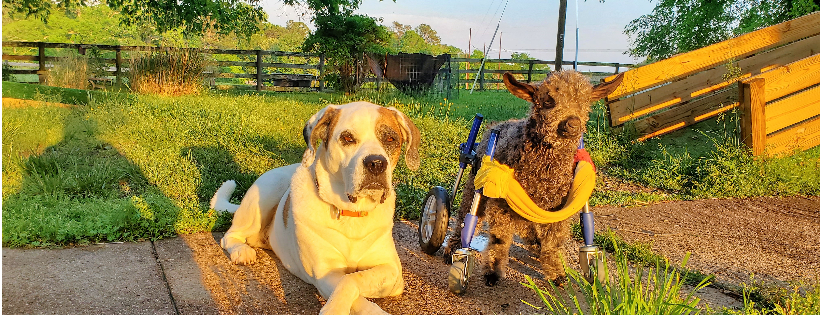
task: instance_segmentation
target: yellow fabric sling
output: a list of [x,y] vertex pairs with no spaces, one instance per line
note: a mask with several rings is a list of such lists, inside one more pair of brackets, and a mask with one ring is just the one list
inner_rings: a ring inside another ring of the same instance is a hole
[[512,209],[526,219],[536,223],[553,223],[565,220],[579,211],[586,203],[590,197],[594,188],[596,179],[593,165],[586,161],[579,161],[576,167],[574,179],[568,195],[568,199],[562,209],[555,211],[543,210],[534,203],[514,177],[514,170],[485,156],[482,160],[482,165],[477,174],[474,181],[476,189],[483,188],[483,195],[492,198],[504,198]]

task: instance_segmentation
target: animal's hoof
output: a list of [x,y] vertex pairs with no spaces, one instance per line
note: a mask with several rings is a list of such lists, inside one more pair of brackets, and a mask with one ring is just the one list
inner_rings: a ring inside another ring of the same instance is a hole
[[242,245],[238,246],[231,251],[230,254],[231,261],[235,264],[242,265],[246,265],[254,263],[256,260],[256,251],[251,247],[245,244],[240,244]]
[[491,287],[496,285],[500,279],[501,278],[498,273],[493,272],[484,275],[485,281],[486,286],[490,286]]
[[552,283],[558,287],[563,287],[564,284],[567,283],[567,277],[564,275],[560,276],[558,276],[552,280]]

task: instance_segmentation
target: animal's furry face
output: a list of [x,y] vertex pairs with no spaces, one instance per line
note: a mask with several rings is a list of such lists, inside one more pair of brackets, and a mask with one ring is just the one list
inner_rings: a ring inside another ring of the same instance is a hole
[[[339,106],[331,105],[314,115],[305,127],[304,134],[309,147],[303,158],[303,164],[320,163],[323,170],[336,179],[329,182],[342,183],[343,187],[328,187],[333,190],[334,200],[328,200],[340,207],[363,210],[384,202],[387,197],[393,193],[392,180],[392,173],[400,159],[402,143],[408,143],[408,166],[418,165],[417,157],[418,131],[411,121],[398,111],[392,108],[386,108],[366,102],[357,102]],[[321,145],[313,152],[311,145],[321,139]],[[410,156],[411,152],[415,152],[415,157]]]
[[518,97],[531,102],[532,106],[528,118],[526,129],[527,136],[531,142],[544,143],[550,146],[562,146],[575,142],[586,130],[586,126],[591,108],[591,103],[606,96],[617,88],[622,79],[621,74],[609,82],[593,87],[586,77],[575,71],[555,71],[537,86],[519,82],[509,73],[505,73],[504,82],[510,92]]
[[571,140],[577,140],[586,130],[586,124],[589,118],[590,106],[590,98],[592,86],[585,77],[576,72],[558,72],[548,77],[536,90],[532,97],[533,105],[529,115],[530,119],[527,127],[531,140],[539,140],[555,146],[561,146]]

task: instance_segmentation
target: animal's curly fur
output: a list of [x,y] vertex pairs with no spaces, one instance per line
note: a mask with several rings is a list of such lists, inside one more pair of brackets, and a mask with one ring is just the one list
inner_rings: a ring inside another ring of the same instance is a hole
[[[574,167],[573,158],[589,117],[590,103],[612,91],[620,82],[620,76],[616,82],[603,84],[593,89],[587,78],[575,71],[553,72],[539,87],[517,82],[511,75],[505,73],[505,82],[509,90],[517,96],[532,102],[531,110],[525,118],[498,123],[489,128],[499,131],[494,157],[497,161],[514,169],[516,179],[535,203],[542,209],[558,210],[563,205],[572,182]],[[537,249],[545,278],[561,281],[565,276],[558,253],[562,245],[569,237],[569,220],[548,224],[537,224],[525,219],[512,210],[504,199],[482,198],[477,216],[489,225],[489,245],[482,256],[486,258],[483,269],[487,285],[493,285],[504,276],[513,237],[516,233]],[[459,225],[469,211],[474,191],[474,173],[468,177],[464,190],[458,220]],[[455,235],[449,238],[446,254],[460,246],[460,230],[456,229]],[[486,150],[489,132],[485,132],[476,152],[482,155]]]

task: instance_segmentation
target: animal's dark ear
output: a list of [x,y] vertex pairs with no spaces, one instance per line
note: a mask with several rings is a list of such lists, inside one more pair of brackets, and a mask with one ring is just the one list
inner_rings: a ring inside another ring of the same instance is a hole
[[419,147],[420,143],[420,133],[418,129],[410,119],[403,113],[391,106],[389,109],[395,113],[398,121],[402,128],[402,133],[406,146],[405,161],[408,168],[414,171],[418,169],[420,165]]
[[533,95],[537,89],[530,84],[518,82],[511,73],[507,72],[503,76],[503,80],[508,91],[515,96],[516,96],[529,102],[533,102]]
[[608,82],[601,83],[595,86],[592,93],[591,100],[593,102],[602,99],[606,97],[618,88],[621,83],[623,79],[623,73],[617,75],[614,79]]
[[308,148],[303,155],[302,163],[304,166],[308,166],[312,164],[315,158],[315,150],[316,142],[321,139],[325,143],[329,142],[329,137],[332,132],[333,127],[338,118],[338,106],[334,105],[329,105],[312,116],[306,123],[303,129],[303,136]]

